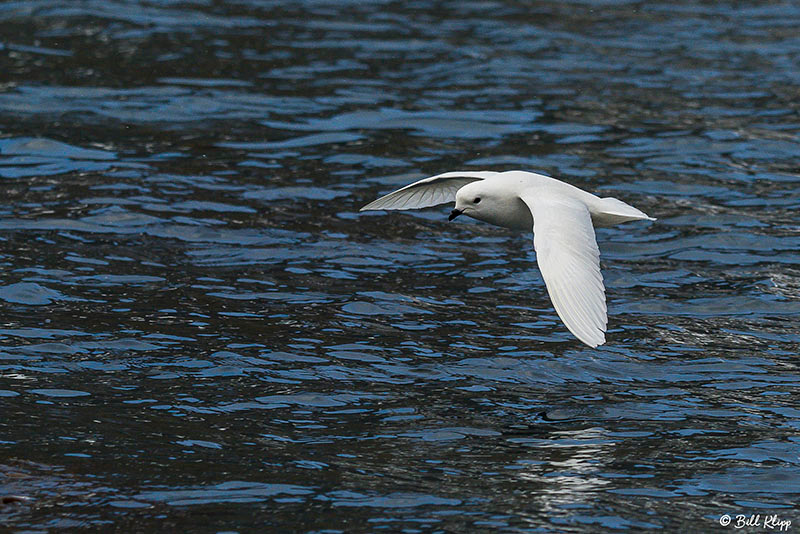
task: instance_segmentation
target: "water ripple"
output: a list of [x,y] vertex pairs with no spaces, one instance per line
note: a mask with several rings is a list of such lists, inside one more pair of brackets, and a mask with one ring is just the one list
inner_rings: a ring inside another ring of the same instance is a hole
[[[0,397],[3,407],[0,521],[19,531],[163,529],[285,531],[472,531],[710,530],[724,513],[792,515],[798,496],[798,330],[800,275],[797,156],[799,152],[797,31],[800,9],[791,3],[578,2],[397,4],[389,2],[68,2],[38,0],[0,3],[6,81],[0,85],[0,172],[5,200],[0,207]],[[530,237],[468,221],[447,222],[447,207],[407,213],[358,212],[379,195],[428,175],[459,168],[529,169],[551,174],[602,196],[616,196],[657,217],[659,221],[597,230],[609,310],[608,343],[593,351],[582,346],[564,329],[548,298]]]

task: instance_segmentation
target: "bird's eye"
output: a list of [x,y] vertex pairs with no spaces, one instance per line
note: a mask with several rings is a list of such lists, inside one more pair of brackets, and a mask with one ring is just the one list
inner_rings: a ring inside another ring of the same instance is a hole
[[476,197],[473,201],[474,204],[477,204],[481,202],[481,198],[480,197]]

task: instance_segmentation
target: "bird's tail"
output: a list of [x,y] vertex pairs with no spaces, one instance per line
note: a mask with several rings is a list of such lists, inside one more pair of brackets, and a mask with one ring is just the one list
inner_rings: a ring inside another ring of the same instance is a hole
[[610,226],[636,220],[646,220],[655,221],[656,219],[649,216],[640,210],[618,199],[611,197],[600,198],[596,206],[591,211],[592,219],[595,226]]

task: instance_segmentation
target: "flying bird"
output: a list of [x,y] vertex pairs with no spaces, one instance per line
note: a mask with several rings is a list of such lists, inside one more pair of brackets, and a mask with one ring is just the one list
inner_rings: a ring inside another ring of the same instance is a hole
[[582,342],[594,348],[604,343],[607,321],[605,289],[599,263],[599,251],[593,227],[609,226],[636,220],[657,220],[618,199],[610,197],[602,198],[559,180],[540,174],[517,170],[504,172],[482,171],[464,171],[448,172],[420,180],[384,196],[364,206],[360,211],[375,210],[404,210],[425,208],[455,201],[455,206],[448,217],[451,221],[462,214],[494,225],[517,230],[533,231],[537,261],[553,306],[566,327]]

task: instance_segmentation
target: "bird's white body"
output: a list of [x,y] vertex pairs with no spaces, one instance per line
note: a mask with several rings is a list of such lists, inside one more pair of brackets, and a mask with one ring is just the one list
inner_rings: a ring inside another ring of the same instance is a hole
[[456,201],[450,220],[461,214],[499,226],[519,230],[533,230],[538,263],[552,302],[561,319],[573,334],[586,344],[595,347],[605,342],[607,315],[603,282],[599,267],[599,250],[595,239],[594,226],[608,226],[635,220],[655,220],[639,210],[615,198],[602,198],[550,177],[525,171],[494,172],[490,171],[465,171],[445,173],[418,181],[391,193],[363,207],[361,211],[382,209],[391,210],[417,209]]

